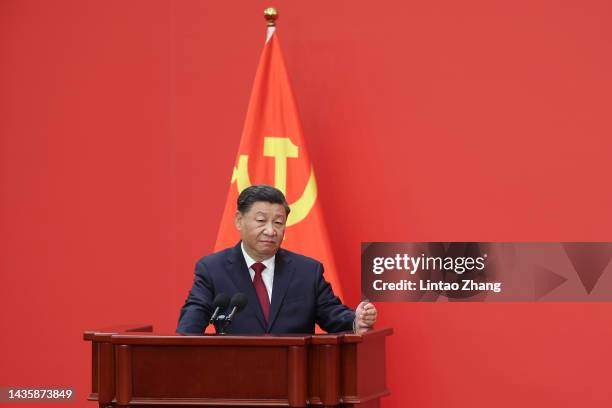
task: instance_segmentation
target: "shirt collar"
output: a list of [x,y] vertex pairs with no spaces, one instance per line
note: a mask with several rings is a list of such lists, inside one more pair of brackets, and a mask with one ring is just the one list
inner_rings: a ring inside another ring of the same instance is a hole
[[[249,256],[244,247],[244,242],[241,242],[241,249],[248,268],[250,268],[253,264],[257,262]],[[260,262],[265,265],[266,269],[270,270],[274,266],[275,258],[276,255],[273,255],[273,256],[262,261]]]

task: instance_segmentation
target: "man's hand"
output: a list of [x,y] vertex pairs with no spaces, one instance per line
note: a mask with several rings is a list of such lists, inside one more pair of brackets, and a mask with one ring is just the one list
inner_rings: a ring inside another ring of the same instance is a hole
[[376,321],[377,317],[377,311],[374,305],[368,301],[364,301],[359,304],[357,308],[355,313],[354,330],[356,334],[362,334],[368,331],[373,326]]

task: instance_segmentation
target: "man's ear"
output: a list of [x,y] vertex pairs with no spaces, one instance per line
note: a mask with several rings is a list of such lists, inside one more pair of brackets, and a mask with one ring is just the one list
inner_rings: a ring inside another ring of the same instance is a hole
[[241,230],[242,222],[242,214],[240,211],[236,211],[234,221],[236,229],[240,231]]

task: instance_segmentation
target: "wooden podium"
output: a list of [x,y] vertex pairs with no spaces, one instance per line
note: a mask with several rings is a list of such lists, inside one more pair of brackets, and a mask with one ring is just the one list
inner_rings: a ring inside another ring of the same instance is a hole
[[101,407],[123,407],[127,406],[148,407],[280,407],[333,406],[378,408],[380,397],[390,394],[386,385],[385,340],[393,332],[390,328],[371,331],[362,335],[353,334],[240,336],[157,334],[150,325],[133,325],[84,333],[84,340],[92,342],[92,391],[88,400],[97,401]]

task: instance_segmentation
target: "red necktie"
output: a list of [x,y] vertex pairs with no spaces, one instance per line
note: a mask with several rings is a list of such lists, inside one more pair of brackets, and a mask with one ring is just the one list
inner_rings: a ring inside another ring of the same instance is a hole
[[266,323],[268,323],[270,304],[267,290],[262,278],[262,272],[266,267],[263,263],[257,262],[250,267],[254,270],[255,274],[253,281],[253,284],[257,294]]

